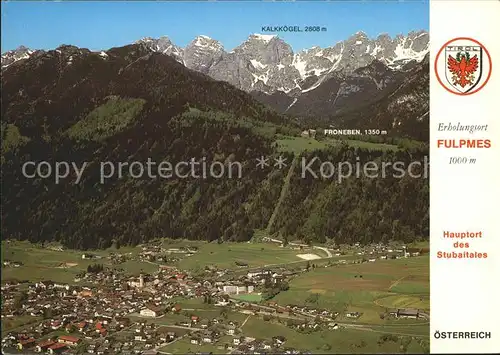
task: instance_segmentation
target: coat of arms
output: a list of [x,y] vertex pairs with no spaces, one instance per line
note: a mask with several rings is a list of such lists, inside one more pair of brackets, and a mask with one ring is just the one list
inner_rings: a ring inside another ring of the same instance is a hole
[[448,46],[445,51],[445,54],[447,59],[446,64],[447,68],[446,73],[446,77],[449,83],[459,91],[463,93],[466,93],[474,89],[480,81],[482,72],[482,50],[480,46],[470,46],[466,47],[458,46]]
[[449,92],[459,95],[469,95],[477,92],[485,86],[491,75],[491,58],[485,47],[475,39],[463,37],[459,37],[451,40],[443,45],[437,54],[434,67],[437,79],[442,86]]

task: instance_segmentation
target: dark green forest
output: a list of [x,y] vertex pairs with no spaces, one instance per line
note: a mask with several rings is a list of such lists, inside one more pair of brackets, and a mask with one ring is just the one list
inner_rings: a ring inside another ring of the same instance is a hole
[[[69,46],[37,55],[22,63],[12,65],[2,73],[2,238],[26,239],[35,242],[58,241],[68,247],[85,249],[110,247],[115,241],[121,244],[136,244],[158,237],[183,238],[212,241],[245,241],[251,239],[255,230],[265,230],[286,183],[286,193],[270,232],[283,238],[322,242],[333,238],[336,243],[371,242],[394,240],[412,241],[428,238],[428,179],[402,178],[350,178],[341,182],[301,177],[298,171],[286,182],[287,169],[259,169],[255,163],[259,156],[277,157],[275,134],[297,136],[302,128],[291,118],[276,113],[230,85],[189,70],[169,57],[148,51],[138,44],[109,50],[106,60],[95,53]],[[199,179],[193,178],[112,178],[100,184],[100,162],[187,161],[203,157],[209,162],[240,162],[244,168],[242,178]],[[343,145],[305,154],[333,162],[350,161],[358,157],[362,161],[421,161],[427,153],[426,147],[385,151],[363,149]],[[88,163],[80,183],[75,185],[73,175],[56,185],[53,178],[26,179],[21,172],[22,165],[28,161]],[[295,159],[291,153],[285,153],[288,163]],[[70,66],[66,65],[69,55],[74,58]]]

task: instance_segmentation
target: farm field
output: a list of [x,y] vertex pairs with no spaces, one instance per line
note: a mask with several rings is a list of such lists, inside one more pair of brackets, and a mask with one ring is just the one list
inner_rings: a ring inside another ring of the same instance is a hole
[[302,137],[282,136],[276,140],[277,145],[279,152],[291,152],[297,154],[299,154],[304,151],[310,151],[314,150],[323,149],[330,145],[334,145],[333,143],[329,144],[312,138]]
[[245,294],[235,295],[231,297],[238,300],[240,300],[250,302],[254,302],[256,303],[261,301],[262,300],[262,296],[259,294],[253,293],[251,294]]
[[1,322],[1,326],[2,332],[7,332],[13,330],[17,328],[21,328],[26,325],[39,322],[43,318],[39,317],[35,317],[27,315],[28,316],[21,316],[9,318],[7,317],[2,317]]
[[203,268],[206,266],[214,266],[221,268],[234,269],[239,267],[235,262],[247,264],[250,267],[257,267],[275,264],[293,262],[302,260],[297,255],[298,251],[279,247],[272,244],[258,243],[225,243],[222,245],[215,243],[206,243],[200,245],[197,253],[189,257],[184,258],[178,264],[178,268],[186,270],[191,270],[197,268]]
[[337,146],[345,142],[350,146],[367,149],[378,150],[396,150],[399,148],[395,145],[369,142],[365,141],[350,139],[342,140],[331,138],[327,138],[323,140],[317,140],[313,138],[292,136],[277,136],[279,137],[276,141],[279,152],[291,152],[297,154],[299,154],[305,151],[310,151],[324,149],[331,146]]
[[[21,262],[23,266],[15,267],[2,267],[2,276],[4,280],[12,279],[33,281],[50,280],[63,283],[71,283],[78,274],[86,270],[89,265],[97,263],[117,269],[122,269],[126,274],[137,275],[142,272],[151,273],[158,270],[158,264],[137,260],[128,260],[120,264],[112,264],[107,257],[112,252],[134,256],[141,251],[141,247],[123,247],[118,250],[113,248],[96,251],[92,250],[87,252],[100,257],[96,259],[82,259],[83,251],[67,249],[60,250],[23,241],[2,241],[2,260],[8,260],[14,262]],[[285,248],[267,243],[227,243],[221,244],[191,241],[181,241],[164,240],[163,247],[167,249],[173,249],[183,247],[196,247],[198,252],[190,256],[183,253],[179,253],[181,260],[174,265],[184,270],[192,270],[209,266],[215,266],[219,268],[236,269],[244,271],[248,268],[265,266],[274,264],[299,263],[305,261],[296,255],[303,252]],[[247,268],[239,266],[236,263],[247,264]]]
[[[83,251],[78,251],[67,249],[60,251],[22,241],[2,241],[2,261],[7,260],[20,262],[24,265],[17,267],[2,267],[2,279],[6,280],[10,279],[27,280],[34,282],[38,281],[47,280],[64,283],[72,283],[76,275],[86,270],[90,264],[100,263],[107,267],[120,268],[126,272],[132,274],[138,274],[141,272],[152,272],[158,269],[157,265],[139,261],[131,260],[118,265],[111,265],[110,261],[105,257],[113,250],[95,251],[88,252],[103,258],[94,260],[82,259]],[[119,253],[137,253],[139,248],[121,248]]]
[[249,336],[257,338],[266,338],[270,334],[278,334],[283,336],[287,339],[285,345],[299,349],[306,349],[314,353],[390,353],[413,352],[417,353],[428,352],[426,340],[403,336],[392,340],[384,340],[383,333],[362,328],[356,329],[350,328],[346,328],[333,331],[329,330],[307,333],[301,333],[282,324],[265,321],[259,318],[251,317],[247,322],[242,329]]
[[218,350],[216,345],[208,344],[203,344],[197,345],[191,344],[189,336],[182,339],[173,342],[160,349],[160,351],[169,353],[174,354],[202,353],[220,353],[220,350]]
[[[359,312],[363,314],[354,323],[369,324],[388,324],[393,321],[401,324],[401,320],[384,320],[379,316],[390,308],[417,308],[425,310],[429,310],[429,256],[422,256],[392,260],[379,260],[373,263],[339,265],[332,267],[315,269],[290,281],[290,289],[277,295],[273,300],[281,304],[291,304],[330,309],[340,313],[347,312]],[[338,321],[352,321],[339,316]]]

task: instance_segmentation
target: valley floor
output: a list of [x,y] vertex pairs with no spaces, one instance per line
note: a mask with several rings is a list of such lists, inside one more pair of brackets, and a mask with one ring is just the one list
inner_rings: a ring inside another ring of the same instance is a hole
[[[250,351],[309,351],[315,353],[429,353],[429,259],[427,255],[407,257],[399,255],[393,246],[352,247],[342,250],[291,243],[286,246],[265,238],[259,242],[219,244],[166,239],[135,247],[86,252],[62,249],[55,244],[42,246],[16,241],[2,241],[2,280],[3,284],[2,335],[5,344],[15,345],[20,341],[7,338],[22,333],[32,334],[37,343],[49,339],[61,339],[61,335],[70,335],[80,339],[79,350],[105,348],[125,354],[139,350],[143,352],[176,353],[202,352],[231,353]],[[106,318],[109,312],[90,302],[98,296],[101,301],[123,299],[112,311],[121,317]],[[86,269],[96,264],[102,264],[105,271],[96,274]],[[61,316],[72,312],[67,307],[85,307],[69,318]],[[53,312],[41,311],[40,305],[54,303]],[[108,334],[103,335],[94,329],[99,322]],[[301,255],[317,254],[315,260],[304,260]],[[233,286],[253,285],[237,292]],[[148,308],[160,313],[148,317]],[[77,349],[68,344],[69,353],[76,353]],[[151,294],[155,296],[156,305],[150,305]],[[125,326],[120,325],[122,317],[128,319]],[[172,334],[172,339],[166,339],[164,334]],[[85,322],[88,328],[78,329]],[[416,310],[416,315],[404,315]]]

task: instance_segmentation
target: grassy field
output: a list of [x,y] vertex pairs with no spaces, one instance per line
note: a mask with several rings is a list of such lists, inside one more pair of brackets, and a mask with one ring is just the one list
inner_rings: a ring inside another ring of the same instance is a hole
[[241,294],[239,295],[234,295],[232,298],[239,300],[250,302],[259,302],[262,300],[262,296],[258,294]]
[[[346,311],[363,313],[357,322],[372,324],[387,324],[389,320],[381,319],[380,314],[385,312],[389,308],[412,308],[429,309],[429,256],[423,256],[414,258],[391,260],[379,260],[374,263],[351,264],[315,269],[294,279],[290,283],[290,289],[277,295],[274,300],[281,304],[292,304],[331,309],[341,313]],[[349,321],[340,317],[340,320]]]
[[209,352],[217,353],[221,353],[221,351],[217,349],[216,345],[209,344],[205,344],[195,345],[190,343],[190,337],[186,336],[185,338],[181,339],[170,344],[160,349],[160,351],[175,354],[201,353],[211,353]]
[[[128,260],[120,264],[112,265],[107,257],[110,252],[117,252],[121,254],[128,254],[132,257],[140,252],[140,247],[123,247],[118,250],[112,249],[87,252],[102,257],[94,260],[82,259],[83,252],[67,249],[60,251],[27,242],[15,241],[2,241],[2,260],[18,261],[24,264],[19,267],[2,267],[2,276],[4,280],[13,279],[33,281],[52,280],[57,282],[72,283],[76,275],[86,270],[90,264],[99,263],[111,268],[122,269],[128,274],[137,275],[142,272],[151,273],[158,270],[158,264],[150,263],[137,260]],[[165,240],[163,245],[166,249],[193,246],[198,247],[198,252],[190,256],[179,254],[181,260],[175,265],[184,270],[191,270],[208,266],[216,266],[220,268],[237,269],[245,271],[245,267],[238,266],[236,262],[247,264],[248,268],[302,261],[296,254],[308,252],[294,250],[267,243],[226,243],[222,244],[187,241],[177,241]]]
[[30,324],[40,322],[42,318],[40,317],[35,317],[27,315],[25,316],[18,316],[10,318],[4,317],[6,318],[2,318],[1,323],[1,329],[3,333],[19,328],[22,328]]
[[250,267],[256,267],[274,264],[292,262],[302,260],[296,256],[299,252],[290,249],[282,248],[271,244],[257,243],[225,243],[221,245],[214,243],[201,244],[197,253],[180,261],[178,266],[182,269],[187,270],[208,266],[215,266],[219,268],[226,268],[231,269],[238,268],[235,262],[246,263]]
[[363,328],[359,329],[347,328],[333,331],[327,330],[313,332],[309,334],[301,333],[282,324],[267,322],[259,318],[251,317],[247,322],[243,328],[243,332],[249,336],[262,339],[269,337],[269,334],[278,334],[283,336],[287,339],[285,345],[299,349],[306,349],[314,353],[394,353],[409,352],[422,353],[427,351],[425,344],[421,344],[421,340],[404,336],[398,337],[396,341],[381,341],[384,332],[380,333]]
[[[395,145],[380,143],[376,143],[364,141],[356,140],[347,140],[348,145],[355,147],[374,150],[396,150],[399,148]],[[337,140],[338,144],[339,144],[343,141],[339,140]]]
[[326,143],[312,138],[302,137],[295,137],[283,136],[276,140],[277,144],[277,147],[280,152],[292,152],[296,154],[299,154],[304,151],[310,151],[314,150],[323,149],[331,145],[335,145],[332,143]]
[[344,140],[340,140],[332,138],[328,138],[323,140],[318,140],[306,137],[279,136],[279,137],[276,141],[278,150],[282,152],[292,152],[296,154],[299,154],[305,151],[324,149],[330,146],[337,146],[344,142],[353,147],[375,150],[396,150],[399,148],[395,145],[369,142],[365,141],[349,139]]
[[[100,263],[107,267],[122,268],[126,272],[132,274],[137,274],[141,272],[152,272],[158,270],[158,266],[150,263],[132,260],[126,262],[118,265],[111,265],[110,261],[106,257],[111,250],[97,251],[91,251],[92,254],[102,256],[101,259],[94,260],[82,259],[83,252],[68,249],[61,251],[54,250],[27,242],[13,241],[2,241],[2,260],[18,261],[24,264],[19,267],[2,267],[2,280],[14,279],[34,281],[49,280],[59,282],[72,283],[76,275],[87,269],[88,265],[96,263]],[[137,253],[139,248],[121,248],[119,253]]]

